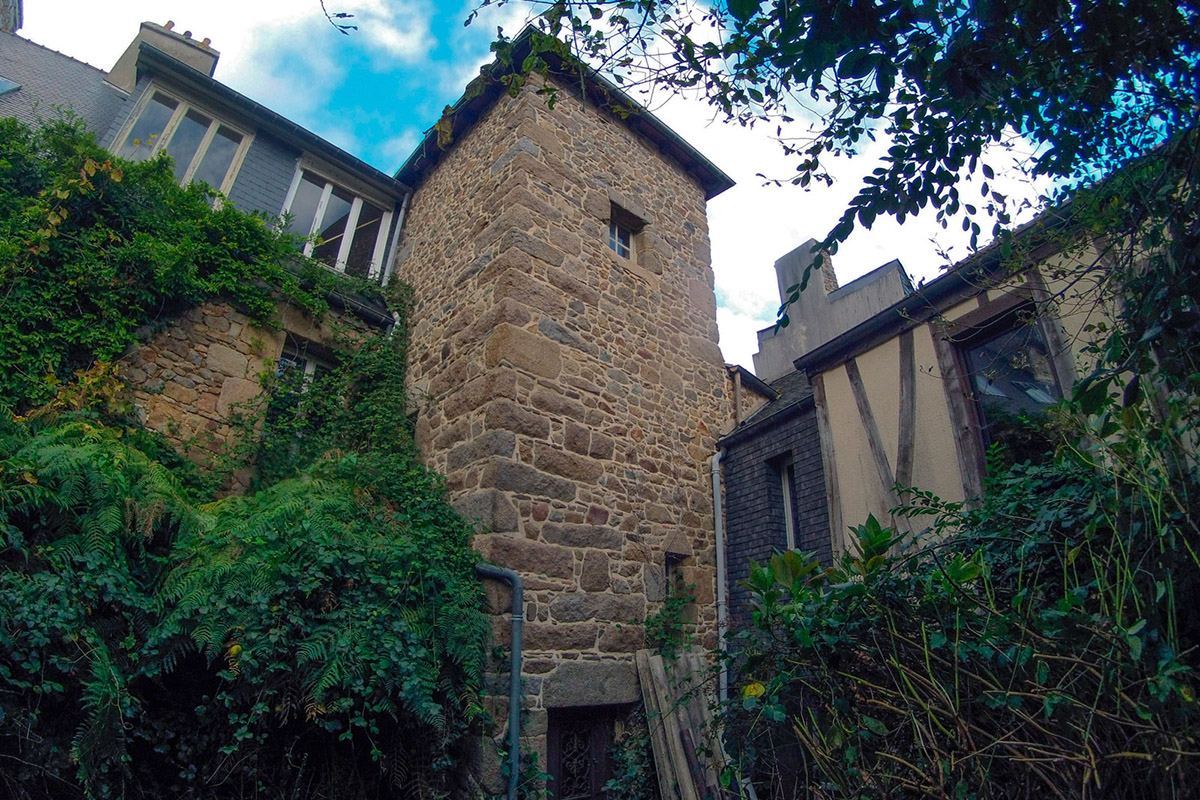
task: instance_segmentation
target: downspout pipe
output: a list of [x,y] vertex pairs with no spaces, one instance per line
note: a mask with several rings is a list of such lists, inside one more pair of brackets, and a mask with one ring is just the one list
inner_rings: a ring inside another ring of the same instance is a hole
[[511,587],[512,598],[509,704],[508,709],[508,730],[510,771],[507,795],[508,800],[517,800],[521,761],[520,750],[520,714],[521,694],[523,609],[523,581],[514,570],[485,563],[477,563],[474,569],[479,576],[507,582]]
[[726,658],[726,638],[728,627],[727,592],[727,576],[725,534],[722,503],[722,482],[721,463],[727,452],[723,446],[711,458],[711,470],[716,558],[716,596],[718,643],[721,659],[719,678],[719,699],[723,704],[728,698],[728,671]]

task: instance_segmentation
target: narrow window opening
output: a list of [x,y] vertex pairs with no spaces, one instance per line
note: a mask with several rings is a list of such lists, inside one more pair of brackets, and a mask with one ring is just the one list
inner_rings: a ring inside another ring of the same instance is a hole
[[789,551],[797,548],[795,524],[794,477],[794,466],[789,463],[779,471],[781,486],[782,504],[784,520],[785,546]]
[[645,225],[645,221],[614,203],[610,207],[609,232],[609,246],[612,251],[622,258],[633,260],[635,256],[635,237]]

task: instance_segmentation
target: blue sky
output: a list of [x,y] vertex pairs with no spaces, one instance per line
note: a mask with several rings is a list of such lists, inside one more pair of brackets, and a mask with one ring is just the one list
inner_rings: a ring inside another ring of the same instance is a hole
[[[535,8],[527,2],[485,9],[469,28],[463,24],[477,0],[328,0],[329,10],[353,13],[358,30],[342,36],[326,20],[316,0],[27,0],[23,36],[104,69],[110,68],[138,30],[140,21],[175,22],[177,31],[191,30],[196,39],[210,38],[221,55],[215,77],[387,172],[394,172],[447,105],[458,98],[466,84],[490,58],[489,46],[498,25],[513,36]],[[752,367],[756,330],[772,324],[778,302],[773,261],[808,239],[827,233],[873,163],[870,157],[832,164],[835,186],[807,191],[792,186],[766,187],[759,175],[790,177],[795,167],[764,129],[748,129],[716,121],[703,101],[678,98],[664,103],[655,98],[651,109],[739,183],[708,205],[721,344],[726,360]],[[955,260],[967,254],[962,232],[944,231],[919,217],[901,226],[879,219],[871,231],[856,232],[833,260],[842,284],[897,257],[917,280],[935,277],[948,263],[937,251],[946,248]],[[1020,188],[996,186],[1015,198]]]

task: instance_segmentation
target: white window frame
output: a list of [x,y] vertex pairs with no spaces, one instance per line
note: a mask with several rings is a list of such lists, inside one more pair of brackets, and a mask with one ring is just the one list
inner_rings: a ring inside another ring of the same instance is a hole
[[[623,225],[615,220],[609,220],[609,247],[617,256],[632,261],[634,257],[634,243],[635,233],[627,226]],[[621,252],[623,247],[626,252]],[[624,240],[621,239],[624,234]]]
[[329,199],[335,186],[354,196],[345,229],[350,235],[343,234],[335,262],[331,267],[342,274],[346,271],[349,252],[352,245],[364,199],[384,210],[369,264],[367,276],[369,280],[378,280],[381,273],[394,213],[394,202],[382,201],[376,196],[366,195],[338,180],[328,177],[328,171],[302,159],[297,167],[280,213],[281,217],[290,211],[305,172],[325,182],[324,189],[317,205],[302,251],[305,256],[311,257],[315,246],[313,238],[320,230]]
[[238,125],[229,122],[205,107],[186,100],[177,94],[151,82],[147,86],[138,104],[112,145],[113,152],[118,153],[127,140],[136,124],[155,95],[160,94],[174,100],[177,105],[170,118],[150,150],[150,158],[156,156],[171,140],[187,112],[193,109],[210,118],[211,122],[180,182],[184,186],[189,185],[220,126],[228,128],[242,136],[242,140],[232,160],[221,185],[214,188],[226,196],[232,188],[254,135]]
[[796,550],[796,537],[792,491],[792,484],[794,480],[794,466],[790,462],[781,466],[778,472],[781,480],[783,515],[785,521],[784,525],[785,543],[787,550]]

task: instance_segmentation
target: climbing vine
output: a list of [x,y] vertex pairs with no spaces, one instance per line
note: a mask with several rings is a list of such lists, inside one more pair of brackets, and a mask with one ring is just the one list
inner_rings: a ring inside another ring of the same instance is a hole
[[261,418],[247,420],[246,434],[259,430],[231,460],[260,465],[250,493],[215,499],[210,468],[194,465],[130,416],[113,360],[150,324],[162,323],[199,302],[222,298],[269,325],[281,301],[321,315],[327,292],[364,290],[296,257],[294,246],[258,219],[213,202],[208,190],[177,187],[165,159],[135,165],[110,158],[76,127],[60,123],[36,132],[6,120],[0,123],[0,260],[5,292],[0,320],[0,409],[0,482],[0,796],[17,798],[296,798],[441,797],[456,790],[454,765],[478,719],[485,629],[468,528],[448,505],[440,478],[423,467],[405,423],[403,329],[346,341],[338,364],[309,384],[296,372],[266,378],[268,400]]
[[203,184],[180,187],[166,156],[136,164],[111,157],[79,124],[59,121],[33,131],[12,118],[0,120],[0,334],[0,405],[21,412],[53,398],[60,383],[95,361],[114,361],[134,340],[138,328],[170,319],[182,310],[218,296],[237,305],[259,324],[272,324],[281,298],[316,316],[327,310],[326,295],[337,288],[378,295],[378,287],[332,274],[315,263],[297,257],[295,241],[277,234],[267,221],[223,203],[214,209],[214,193]]

